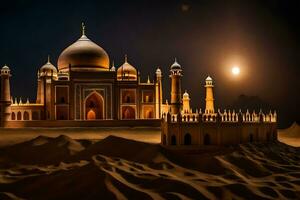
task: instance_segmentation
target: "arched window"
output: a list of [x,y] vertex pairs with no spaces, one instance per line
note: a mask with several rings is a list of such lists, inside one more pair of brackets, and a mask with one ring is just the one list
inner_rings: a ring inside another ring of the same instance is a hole
[[185,133],[184,140],[184,145],[191,145],[192,142],[191,141],[192,139],[190,134],[188,132],[186,135]]
[[20,111],[17,113],[17,120],[21,120],[22,119],[22,115]]
[[163,134],[162,143],[164,145],[166,145],[166,136],[167,135]]
[[122,119],[135,119],[135,108],[134,108],[130,106],[125,106],[123,107],[122,108]]
[[23,115],[23,120],[29,120],[29,114],[26,110]]
[[130,96],[128,94],[126,97],[126,103],[130,103],[131,101]]
[[210,135],[209,134],[205,134],[204,139],[204,145],[210,145],[211,143],[210,139]]
[[254,135],[251,133],[250,133],[249,137],[249,141],[251,144],[254,140]]
[[171,137],[171,145],[176,145],[176,137],[177,136],[173,135]]
[[16,120],[16,117],[14,112],[12,112],[11,116],[11,120]]
[[267,139],[265,140],[270,141],[271,141],[271,132],[267,132]]

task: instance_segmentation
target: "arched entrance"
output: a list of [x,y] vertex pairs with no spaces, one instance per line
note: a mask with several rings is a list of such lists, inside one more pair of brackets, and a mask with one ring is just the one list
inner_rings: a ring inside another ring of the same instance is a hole
[[251,144],[254,140],[254,137],[252,133],[250,133],[249,137],[249,141]]
[[209,134],[205,134],[204,139],[204,145],[210,145],[211,143]]
[[191,145],[191,136],[188,132],[186,135],[185,133],[184,140],[184,145]]
[[92,120],[103,119],[104,117],[104,101],[102,96],[96,92],[93,92],[86,98],[85,103],[85,118],[88,120]]
[[171,137],[171,145],[176,145],[176,137],[177,136],[173,135]]
[[166,145],[166,141],[167,139],[165,134],[163,134],[162,142],[165,146]]

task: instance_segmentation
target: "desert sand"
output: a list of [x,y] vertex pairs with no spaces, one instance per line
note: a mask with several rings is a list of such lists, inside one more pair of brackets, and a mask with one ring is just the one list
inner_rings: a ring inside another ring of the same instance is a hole
[[285,129],[279,129],[278,132],[278,137],[279,141],[280,141],[287,144],[292,145],[290,146],[300,147],[300,125],[298,125],[295,121],[289,128]]
[[107,128],[103,127],[75,128],[70,128],[26,128],[10,129],[6,129],[0,128],[0,147],[2,146],[14,144],[26,141],[34,138],[40,135],[51,137],[56,137],[60,135],[65,135],[70,137],[73,139],[78,139],[99,140],[111,135],[144,142],[155,143],[160,143],[161,138],[160,133],[161,133],[160,128],[152,127],[151,128],[147,127],[133,127],[135,128],[123,127],[118,128],[116,127],[111,127]]
[[33,139],[0,148],[0,199],[127,199],[246,199],[300,199],[300,149],[279,142],[269,143],[256,143],[225,147],[219,147],[215,146],[176,150],[172,148],[164,148],[158,144],[141,142],[114,136],[109,136],[101,140],[75,139],[65,135],[55,137],[39,136]]

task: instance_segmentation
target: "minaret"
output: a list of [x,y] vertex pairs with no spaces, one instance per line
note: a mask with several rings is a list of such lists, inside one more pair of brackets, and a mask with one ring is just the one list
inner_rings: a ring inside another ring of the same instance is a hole
[[163,116],[161,116],[162,105],[161,107],[162,103],[162,73],[159,67],[158,67],[156,71],[156,80],[155,89],[156,105],[156,118],[159,119]]
[[46,120],[47,119],[54,119],[53,103],[54,97],[53,99],[52,88],[52,83],[57,77],[57,70],[55,66],[51,64],[50,59],[48,55],[48,59],[46,64],[41,67],[38,73],[38,85],[37,98],[36,103],[45,105],[44,106],[42,119]]
[[9,67],[5,65],[6,66],[2,67],[0,77],[1,75],[1,95],[0,99],[1,111],[1,118],[0,116],[1,122],[1,126],[5,126],[5,122],[9,120],[10,120],[11,110],[11,104],[10,85],[10,78],[11,76]]
[[183,112],[186,113],[190,113],[190,98],[188,93],[187,92],[186,90],[185,93],[184,92],[182,100],[183,104]]
[[42,102],[42,98],[43,100],[42,96],[42,92],[43,94],[42,89],[42,82],[40,76],[40,70],[38,70],[37,77],[37,91],[36,102],[37,104],[41,104]]
[[182,71],[181,67],[177,62],[176,58],[175,57],[175,61],[172,65],[170,71],[171,85],[171,103],[170,101],[171,109],[171,114],[176,114],[180,112],[182,102],[181,101],[182,96],[181,95],[181,83]]
[[206,90],[206,97],[205,99],[206,103],[205,112],[206,114],[210,113],[208,114],[214,113],[214,106],[213,89],[213,81],[211,77],[209,76],[207,77],[205,82],[206,82],[205,86]]

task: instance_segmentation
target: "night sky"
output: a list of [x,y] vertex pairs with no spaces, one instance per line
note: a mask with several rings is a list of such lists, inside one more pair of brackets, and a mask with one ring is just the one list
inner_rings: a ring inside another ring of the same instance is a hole
[[[169,98],[169,68],[176,56],[184,71],[183,84],[183,92],[186,88],[190,94],[193,108],[204,107],[204,80],[208,74],[214,79],[215,83],[216,108],[225,108],[233,104],[240,95],[257,96],[262,100],[278,110],[280,127],[287,126],[294,121],[300,121],[300,85],[299,81],[300,69],[300,25],[297,19],[300,18],[300,3],[283,1],[209,1],[150,1],[131,2],[119,1],[94,1],[90,0],[80,1],[42,1],[21,0],[1,2],[0,9],[0,66],[6,64],[11,68],[13,76],[11,80],[12,96],[17,97],[29,97],[34,101],[36,93],[37,71],[47,60],[47,55],[50,54],[52,63],[56,66],[58,57],[61,52],[80,37],[81,21],[86,22],[87,36],[105,49],[118,68],[124,62],[124,54],[128,54],[128,62],[141,71],[142,79],[146,80],[148,74],[154,76],[155,69],[160,66],[163,72],[165,97]],[[233,77],[230,71],[231,65],[240,65],[241,73],[240,77]]]

